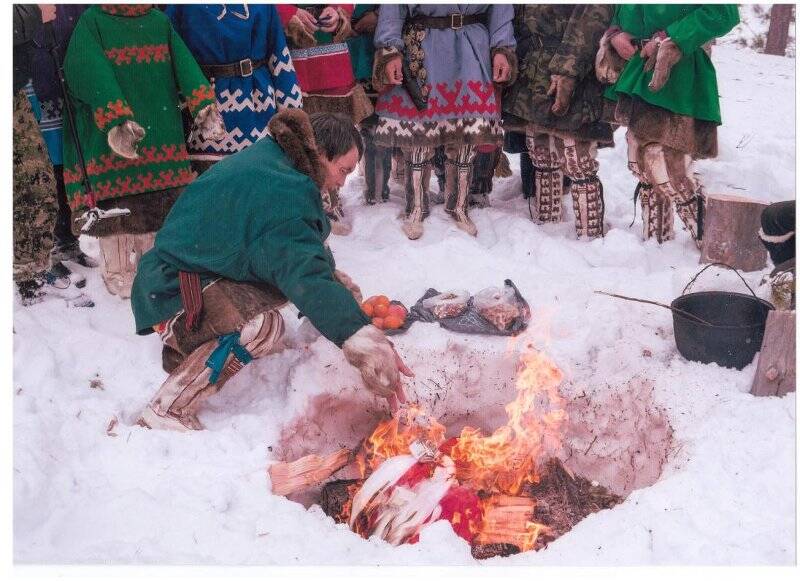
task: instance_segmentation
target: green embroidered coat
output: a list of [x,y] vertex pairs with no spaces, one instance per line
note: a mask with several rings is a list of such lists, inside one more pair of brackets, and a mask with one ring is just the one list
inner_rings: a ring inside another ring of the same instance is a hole
[[715,69],[708,54],[702,48],[705,43],[730,31],[739,21],[738,8],[734,5],[664,4],[658,5],[625,4],[618,7],[611,25],[616,25],[636,39],[646,39],[662,29],[681,49],[684,57],[673,67],[668,81],[660,91],[654,93],[647,86],[652,77],[652,72],[643,72],[644,61],[638,52],[627,63],[616,84],[607,90],[605,96],[616,101],[618,93],[636,96],[653,105],[661,107],[675,113],[720,124],[721,120],[717,82]]
[[[185,186],[194,179],[185,144],[179,102],[179,92],[193,116],[215,101],[213,90],[184,43],[174,31],[167,17],[157,9],[131,5],[111,5],[104,8],[93,6],[85,11],[76,26],[65,56],[65,75],[75,113],[78,138],[87,166],[88,174],[98,201]],[[88,203],[84,190],[75,142],[68,127],[64,130],[64,177],[68,199],[73,211],[86,207]],[[145,129],[146,135],[138,145],[139,159],[128,160],[115,154],[107,144],[108,131],[127,120],[134,120]]]

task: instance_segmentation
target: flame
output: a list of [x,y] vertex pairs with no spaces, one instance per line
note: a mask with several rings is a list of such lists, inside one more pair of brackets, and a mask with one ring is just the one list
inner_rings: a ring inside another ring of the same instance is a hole
[[540,352],[529,348],[521,355],[516,382],[517,395],[515,400],[506,406],[509,422],[488,436],[483,436],[479,430],[472,428],[464,428],[450,454],[456,464],[458,480],[464,483],[468,483],[477,490],[516,495],[526,483],[538,482],[537,464],[547,455],[551,455],[558,450],[561,440],[560,433],[566,418],[563,401],[557,389],[562,379],[562,374],[555,364]]
[[[509,421],[490,435],[484,436],[479,429],[465,427],[448,454],[455,461],[458,481],[489,493],[518,494],[525,484],[537,482],[539,462],[559,449],[561,442],[561,429],[567,417],[558,387],[563,378],[561,371],[551,360],[528,344],[520,356],[515,384],[517,392],[515,400],[505,406]],[[427,441],[438,447],[445,440],[445,427],[418,407],[410,406],[391,419],[380,423],[365,442],[357,461],[362,477],[371,472],[386,459],[398,455],[409,454],[410,444],[416,440]]]
[[[523,486],[538,482],[540,465],[548,458],[556,454],[561,446],[561,432],[566,420],[565,403],[558,390],[564,375],[553,362],[528,342],[520,355],[517,370],[515,399],[505,406],[508,422],[486,437],[476,428],[464,427],[459,437],[445,441],[445,427],[418,407],[411,406],[402,410],[394,418],[380,423],[365,442],[357,458],[362,477],[371,473],[388,458],[412,453],[411,444],[416,441],[426,442],[439,450],[437,462],[445,459],[454,465],[456,481],[462,486],[485,493],[485,500],[481,510],[482,518],[474,518],[463,512],[453,512],[451,522],[457,527],[466,516],[470,535],[483,535],[497,526],[510,535],[523,552],[534,548],[541,533],[549,531],[547,526],[533,521],[531,498],[524,495]],[[493,495],[503,498],[504,506],[493,518],[491,511],[497,508]],[[508,528],[507,522],[509,506],[516,526]]]
[[431,442],[436,448],[444,441],[445,427],[418,407],[410,406],[401,410],[396,416],[391,419],[380,423],[365,442],[362,451],[357,456],[356,461],[362,477],[371,472],[386,459],[391,457],[410,453],[410,444],[418,440]]

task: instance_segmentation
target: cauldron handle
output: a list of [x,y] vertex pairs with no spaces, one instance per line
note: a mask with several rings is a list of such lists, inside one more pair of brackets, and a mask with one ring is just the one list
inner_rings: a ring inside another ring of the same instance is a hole
[[688,291],[691,286],[701,274],[711,266],[723,266],[731,270],[737,274],[749,291],[750,291],[754,298],[758,299],[758,298],[752,289],[738,271],[738,270],[729,265],[725,263],[718,262],[714,262],[707,265],[698,272],[689,282],[685,287],[681,295],[682,296]]

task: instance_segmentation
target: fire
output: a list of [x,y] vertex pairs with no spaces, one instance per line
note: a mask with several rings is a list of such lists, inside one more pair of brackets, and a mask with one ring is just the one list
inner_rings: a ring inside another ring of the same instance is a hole
[[[534,521],[533,510],[536,502],[522,491],[526,483],[538,483],[540,464],[559,450],[563,425],[567,418],[558,388],[563,378],[561,371],[551,360],[528,344],[520,356],[517,370],[515,399],[505,407],[508,419],[506,424],[485,437],[477,428],[465,427],[457,438],[445,439],[445,427],[418,407],[409,406],[387,421],[380,423],[365,442],[357,459],[363,476],[372,475],[357,496],[358,507],[349,518],[364,537],[382,530],[380,536],[391,542],[415,542],[418,529],[409,525],[419,519],[418,527],[441,517],[449,520],[458,534],[466,538],[488,539],[497,534],[511,535],[521,550],[531,550],[547,527]],[[436,473],[439,483],[435,492],[440,500],[439,508],[425,504],[431,493],[424,487],[436,487]],[[367,531],[354,520],[359,514],[366,517]]]
[[518,394],[506,407],[508,422],[486,437],[477,428],[465,427],[454,443],[445,443],[445,427],[416,406],[412,406],[401,411],[396,417],[381,423],[367,439],[358,460],[362,476],[370,473],[387,458],[409,453],[411,442],[422,441],[439,447],[455,461],[458,481],[489,493],[518,494],[524,484],[538,482],[537,467],[541,459],[557,451],[561,443],[560,431],[567,418],[558,388],[563,376],[557,366],[542,353],[529,347],[521,354],[515,386]]
[[438,447],[444,440],[445,427],[433,418],[416,406],[410,406],[401,410],[391,419],[381,423],[378,426],[364,443],[363,450],[357,457],[357,461],[362,477],[374,470],[387,458],[410,453],[410,445],[416,441],[430,442],[434,447]]
[[528,349],[521,355],[516,382],[517,398],[505,407],[509,421],[490,435],[485,437],[476,429],[465,427],[449,454],[456,463],[458,479],[463,483],[468,483],[478,490],[513,495],[517,494],[525,483],[538,482],[537,470],[539,461],[547,455],[557,451],[561,441],[560,432],[566,418],[563,401],[557,389],[562,379],[562,374],[555,364],[540,352]]

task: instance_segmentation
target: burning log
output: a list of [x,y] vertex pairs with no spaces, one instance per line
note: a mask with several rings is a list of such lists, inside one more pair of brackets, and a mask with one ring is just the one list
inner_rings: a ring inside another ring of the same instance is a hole
[[284,496],[320,484],[350,462],[352,455],[350,450],[344,448],[327,456],[309,455],[292,462],[284,462],[271,465],[268,470],[271,480],[273,494]]
[[[536,502],[533,498],[502,495],[491,495],[482,500],[482,522],[481,527],[473,542],[473,555],[477,552],[481,554],[492,553],[507,555],[533,548],[537,538],[543,527],[534,522],[534,509]],[[492,545],[493,549],[481,548]]]

